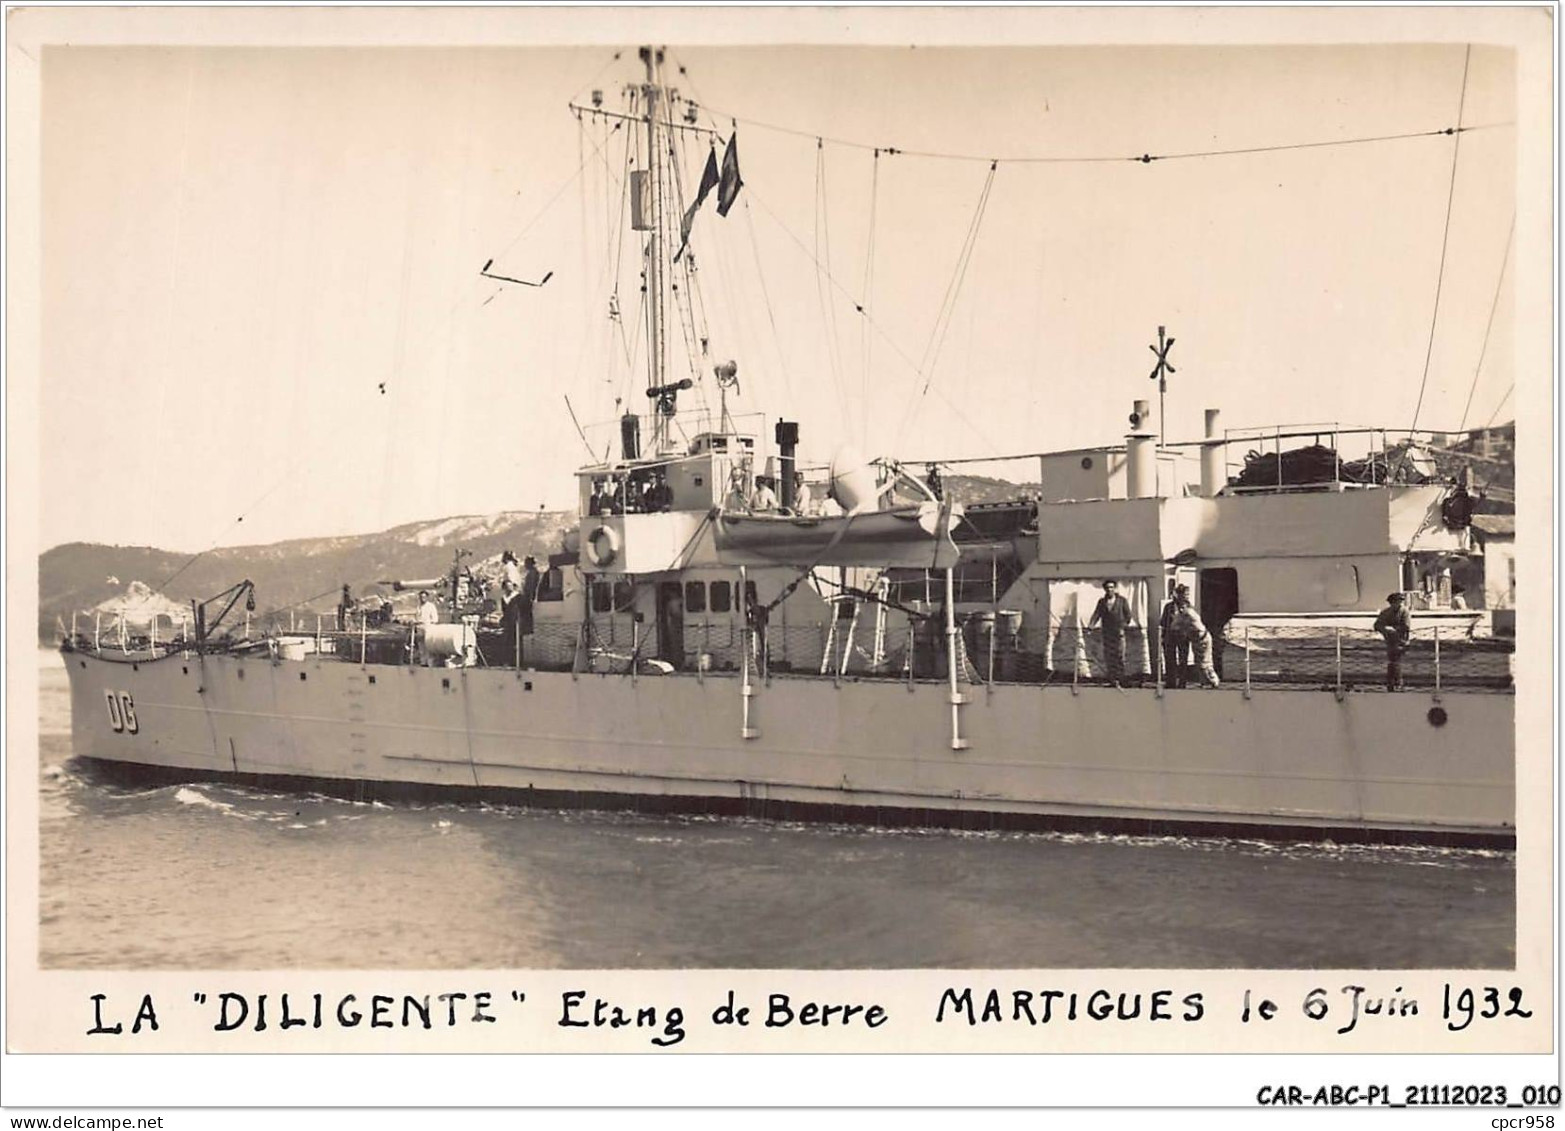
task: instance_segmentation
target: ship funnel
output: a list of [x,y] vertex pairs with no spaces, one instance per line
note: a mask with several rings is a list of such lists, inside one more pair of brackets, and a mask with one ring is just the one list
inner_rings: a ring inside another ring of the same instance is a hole
[[1127,435],[1127,495],[1131,498],[1148,498],[1157,495],[1157,470],[1156,466],[1157,438],[1148,401],[1136,400],[1129,418],[1132,430]]
[[1201,450],[1201,495],[1208,498],[1217,496],[1226,484],[1225,453],[1226,446],[1219,430],[1220,410],[1210,408],[1205,410],[1205,436]]
[[625,413],[621,418],[622,458],[626,461],[632,461],[638,459],[640,455],[640,426],[639,417],[633,413]]
[[779,499],[782,507],[791,511],[795,505],[795,486],[794,481],[795,455],[798,438],[798,423],[779,420],[775,426],[775,438],[779,449],[780,463],[780,484]]
[[878,501],[877,478],[874,466],[853,447],[844,444],[833,456],[830,466],[830,496],[849,514],[874,508]]

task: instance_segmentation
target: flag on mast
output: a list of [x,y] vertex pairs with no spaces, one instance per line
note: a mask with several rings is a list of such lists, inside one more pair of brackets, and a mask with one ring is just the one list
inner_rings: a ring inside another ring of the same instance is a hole
[[736,198],[743,183],[740,174],[737,153],[737,131],[729,139],[722,162],[721,177],[718,192],[717,210],[719,215],[726,217]]
[[677,261],[687,246],[695,215],[712,189],[719,185],[720,175],[715,151],[709,149],[708,158],[702,176],[696,197],[684,214],[681,225],[681,244],[673,259]]

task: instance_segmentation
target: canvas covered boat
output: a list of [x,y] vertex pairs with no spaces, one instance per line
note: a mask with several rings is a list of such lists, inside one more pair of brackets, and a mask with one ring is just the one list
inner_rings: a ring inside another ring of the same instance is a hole
[[721,511],[713,522],[713,537],[719,560],[727,566],[811,562],[820,565],[945,569],[955,564],[960,552],[951,535],[960,518],[960,510],[949,504],[928,501],[918,504],[829,516],[740,513]]

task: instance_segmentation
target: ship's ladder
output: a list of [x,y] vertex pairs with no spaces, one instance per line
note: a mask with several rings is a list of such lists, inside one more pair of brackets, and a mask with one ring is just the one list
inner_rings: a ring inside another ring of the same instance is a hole
[[883,576],[877,580],[875,591],[875,613],[872,652],[870,659],[871,670],[878,672],[885,663],[886,653],[887,599],[889,595],[889,580]]
[[[831,671],[838,679],[845,673],[853,650],[857,625],[862,605],[857,597],[845,594],[830,598],[831,618],[828,625],[822,650],[820,673],[823,677]],[[842,607],[850,603],[852,608],[845,634],[839,631],[842,620]]]

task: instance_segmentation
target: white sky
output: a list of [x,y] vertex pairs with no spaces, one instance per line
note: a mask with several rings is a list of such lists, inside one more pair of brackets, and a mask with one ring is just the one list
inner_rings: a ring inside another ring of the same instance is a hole
[[[372,530],[410,519],[574,503],[573,469],[585,457],[562,398],[567,392],[583,422],[612,420],[627,370],[606,316],[613,235],[604,187],[623,170],[623,132],[592,159],[602,128],[580,127],[565,105],[601,85],[612,109],[639,72],[633,44],[612,64],[613,48],[45,48],[43,63],[42,482],[70,485],[68,504],[42,507],[41,546],[79,539],[190,548]],[[746,409],[799,419],[806,453],[823,460],[844,440],[879,455],[968,457],[1113,442],[1133,398],[1155,396],[1148,345],[1161,323],[1175,336],[1169,438],[1196,437],[1203,406],[1222,406],[1227,426],[1330,421],[1408,427],[1429,343],[1454,141],[1446,137],[1153,163],[1002,163],[935,367],[921,376],[897,352],[923,357],[988,169],[984,162],[880,157],[868,349],[853,304],[836,291],[826,312],[813,262],[817,221],[829,226],[832,274],[855,298],[864,294],[872,161],[869,151],[825,145],[824,214],[817,210],[817,143],[755,122],[882,146],[991,156],[1110,155],[1275,145],[1444,128],[1456,122],[1465,48],[1442,46],[1243,48],[671,48],[670,82],[738,125],[745,190],[727,220],[705,210],[695,232],[714,359],[738,359]],[[1474,380],[1515,205],[1515,129],[1503,125],[1462,135],[1440,309],[1420,427],[1447,429],[1487,422],[1515,379],[1510,265],[1476,387]],[[1472,126],[1515,120],[1515,68],[1509,50],[1474,47],[1462,120]],[[501,273],[554,278],[541,290],[495,287],[476,274],[490,256]],[[628,334],[635,325],[635,251],[627,233],[622,289]],[[688,185],[705,150],[691,148]]]

